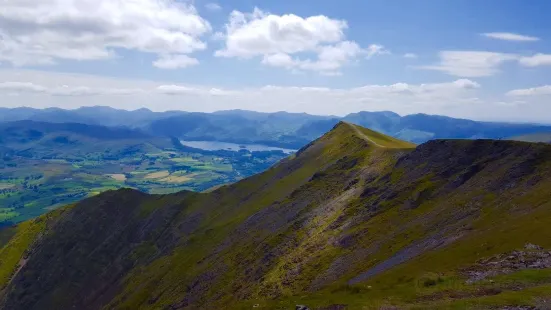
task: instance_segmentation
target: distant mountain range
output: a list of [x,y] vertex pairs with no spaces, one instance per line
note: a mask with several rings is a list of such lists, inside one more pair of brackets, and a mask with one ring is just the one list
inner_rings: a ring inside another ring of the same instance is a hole
[[239,110],[222,111],[211,113],[204,113],[177,111],[155,112],[145,109],[131,111],[114,109],[109,107],[98,106],[67,110],[55,108],[44,109],[22,108],[0,108],[0,122],[7,122],[27,120],[55,123],[71,122],[84,124],[134,128],[151,135],[175,137],[184,140],[220,141],[238,143],[252,143],[291,148],[299,148],[328,131],[341,120],[351,122],[409,142],[420,143],[433,139],[452,138],[478,139],[483,138],[500,139],[531,134],[551,133],[551,125],[501,123],[495,122],[482,122],[436,115],[418,114],[401,116],[393,112],[361,112],[350,114],[344,117],[311,115],[303,113],[289,113],[285,112],[267,113]]

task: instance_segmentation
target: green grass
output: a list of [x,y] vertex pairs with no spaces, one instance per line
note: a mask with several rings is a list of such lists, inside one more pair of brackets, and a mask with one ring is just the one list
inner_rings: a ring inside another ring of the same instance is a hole
[[24,222],[16,226],[10,233],[9,237],[3,241],[3,246],[0,250],[0,290],[4,288],[7,284],[20,265],[24,263],[25,256],[28,254],[28,250],[37,239],[40,234],[44,234],[50,222],[56,219],[64,212],[65,212],[71,208],[67,207],[44,215],[33,220]]
[[414,148],[415,144],[394,138],[372,130],[356,125],[350,124],[361,132],[377,143],[385,147],[392,148],[401,148],[405,149],[410,148]]
[[2,222],[7,221],[20,215],[20,213],[16,212],[15,212],[13,208],[0,208],[0,222]]

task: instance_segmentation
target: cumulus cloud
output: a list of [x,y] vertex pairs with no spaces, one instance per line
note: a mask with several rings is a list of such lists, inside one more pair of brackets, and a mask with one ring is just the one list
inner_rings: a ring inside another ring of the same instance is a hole
[[532,67],[542,66],[547,65],[551,65],[551,54],[545,54],[539,53],[532,56],[528,56],[522,57],[519,60],[520,64],[525,66]]
[[[253,13],[245,13],[238,11],[233,11],[230,15],[229,22],[225,25],[225,33],[219,33],[215,36],[225,41],[225,47],[215,52],[216,57],[252,58],[261,56],[263,64],[275,67],[281,67],[293,70],[306,71],[315,71],[326,74],[335,74],[345,65],[363,55],[368,58],[381,54],[388,53],[383,46],[374,44],[365,49],[360,47],[356,42],[346,40],[344,32],[348,27],[347,21],[334,19],[321,15],[304,18],[293,14],[281,15],[269,14],[255,7]],[[312,54],[317,56],[312,58]]]
[[206,112],[231,109],[244,109],[267,112],[281,111],[341,115],[359,111],[389,110],[401,113],[442,113],[449,109],[459,108],[468,111],[481,104],[475,98],[479,97],[479,84],[472,80],[461,79],[440,83],[412,84],[408,83],[398,83],[383,85],[367,85],[351,88],[334,88],[310,86],[286,86],[268,85],[263,87],[230,89],[213,86],[170,83],[162,83],[151,81],[109,78],[94,76],[22,70],[0,70],[0,85],[0,105],[11,107],[24,105],[35,107],[53,107],[76,108],[80,106],[108,105],[116,108],[133,109],[144,107],[157,111],[173,110],[202,111]]
[[46,92],[46,88],[44,86],[36,85],[32,83],[28,82],[3,82],[1,83],[0,84],[0,90],[4,91],[21,92],[30,92],[39,93]]
[[0,82],[0,91],[5,92],[13,93],[44,94],[54,96],[86,96],[109,95],[125,95],[138,94],[144,91],[140,89],[108,88],[92,88],[85,86],[81,86],[71,87],[66,85],[62,85],[53,87],[49,87],[28,82]]
[[481,51],[443,51],[439,53],[440,62],[436,64],[416,67],[420,69],[440,71],[453,76],[464,77],[481,77],[492,76],[500,72],[500,67],[507,62],[514,62],[526,67],[534,67],[551,65],[551,54],[546,54],[538,53],[531,56],[523,56],[515,54]]
[[152,64],[156,67],[162,69],[172,69],[185,68],[191,66],[197,65],[200,63],[197,59],[190,57],[186,55],[163,55],[157,60]]
[[420,95],[420,96],[439,93],[450,92],[454,92],[480,88],[479,84],[473,81],[466,79],[460,79],[452,82],[442,83],[434,83],[414,85],[405,83],[397,83],[389,85],[369,85],[352,89],[351,92],[360,92],[372,94],[382,94],[389,95],[387,94],[410,95]]
[[404,58],[413,59],[415,59],[419,57],[416,54],[412,53],[407,53],[403,55]]
[[193,5],[169,0],[134,0],[130,2],[106,0],[43,0],[39,1],[19,0],[2,1],[0,13],[0,61],[9,62],[16,66],[54,64],[60,60],[99,60],[115,57],[119,48],[161,55],[174,55],[171,57],[182,59],[183,55],[207,48],[201,37],[212,30],[209,22],[200,17]]
[[480,51],[443,51],[439,53],[440,62],[434,65],[422,66],[418,68],[429,70],[434,70],[444,72],[450,75],[461,77],[480,77],[491,76],[499,72],[499,67],[505,62],[518,60],[519,56],[514,54]]
[[485,33],[481,34],[481,35],[489,38],[508,41],[527,42],[539,41],[540,39],[537,37],[530,36],[513,33],[505,32],[492,32],[490,33]]
[[161,85],[156,88],[156,91],[163,94],[172,95],[191,94],[195,94],[197,93],[197,89],[189,87],[178,85]]
[[366,57],[369,59],[370,58],[377,55],[381,55],[390,54],[390,51],[386,50],[384,47],[384,46],[377,44],[371,44],[365,50]]
[[222,7],[217,3],[212,3],[214,2],[205,4],[205,8],[211,11],[218,11],[222,9]]
[[226,57],[240,57],[244,58],[267,54],[284,53],[289,54],[313,50],[323,43],[335,43],[341,41],[344,37],[344,31],[348,26],[345,21],[332,19],[322,15],[303,18],[293,14],[279,16],[266,13],[255,7],[253,13],[243,13],[235,10],[231,13],[225,34],[226,44],[225,48],[216,52],[216,55]]
[[263,64],[275,67],[283,67],[289,69],[308,71],[314,71],[330,75],[339,73],[339,69],[351,60],[356,58],[363,54],[367,57],[371,57],[377,54],[381,54],[385,52],[382,47],[376,46],[369,52],[362,50],[356,42],[344,41],[337,44],[328,46],[322,46],[317,49],[318,54],[316,59],[301,59],[297,57],[293,58],[288,54],[280,53],[264,55],[262,62]]
[[[0,73],[0,100],[0,106],[9,107],[26,106],[38,108],[52,107],[73,108],[102,105],[131,110],[143,107],[156,111],[177,110],[204,112],[233,109],[241,109],[268,112],[282,111],[332,115],[341,115],[361,111],[393,111],[401,114],[424,113],[488,120],[543,122],[549,123],[549,96],[509,96],[487,93],[477,81],[464,78],[437,83],[395,83],[347,88],[318,87],[314,85],[296,86],[267,85],[263,87],[230,89],[209,85],[198,85],[160,82],[132,79],[111,78],[89,75],[15,69],[2,69]],[[524,93],[545,94],[544,87]],[[510,93],[522,94],[518,91]]]
[[154,92],[161,94],[170,95],[188,95],[211,96],[221,96],[236,95],[240,92],[231,90],[226,90],[218,88],[193,87],[181,85],[171,84],[169,85],[161,85],[155,88]]
[[535,88],[518,89],[510,91],[506,94],[509,96],[536,96],[547,95],[551,95],[551,85],[544,85],[546,86],[534,87]]

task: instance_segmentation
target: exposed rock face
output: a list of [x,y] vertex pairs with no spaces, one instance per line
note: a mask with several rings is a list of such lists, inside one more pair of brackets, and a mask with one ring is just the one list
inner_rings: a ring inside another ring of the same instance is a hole
[[540,269],[551,268],[551,251],[545,251],[542,247],[532,244],[527,244],[524,250],[518,250],[507,253],[501,254],[488,258],[480,260],[474,265],[464,270],[465,274],[469,277],[468,282],[471,283],[483,280],[487,278],[502,274],[506,274],[525,269]]

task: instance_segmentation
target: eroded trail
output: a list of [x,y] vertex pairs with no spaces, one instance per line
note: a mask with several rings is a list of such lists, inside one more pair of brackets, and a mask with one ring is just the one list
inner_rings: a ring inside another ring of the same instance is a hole
[[345,123],[349,126],[363,139],[373,144],[378,147],[385,148],[387,147],[376,142],[370,138],[354,125],[350,123]]

